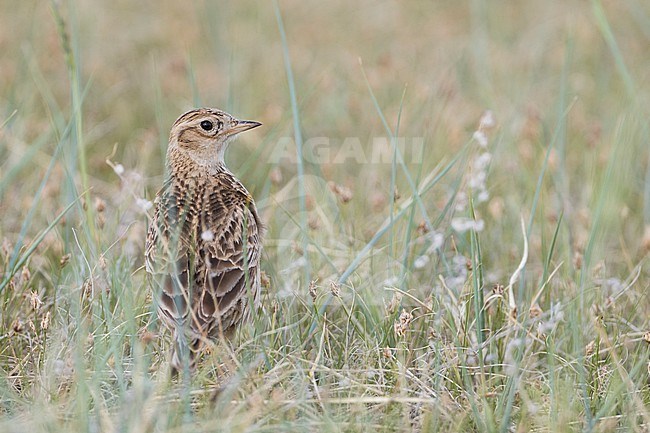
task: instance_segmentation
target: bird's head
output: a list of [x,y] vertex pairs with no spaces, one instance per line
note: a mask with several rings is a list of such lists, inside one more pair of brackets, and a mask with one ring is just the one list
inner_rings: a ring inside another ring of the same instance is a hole
[[260,122],[245,120],[239,120],[227,113],[213,108],[201,108],[186,112],[177,119],[171,128],[168,155],[170,151],[180,151],[200,165],[210,166],[224,163],[224,155],[230,141],[240,133],[261,126]]

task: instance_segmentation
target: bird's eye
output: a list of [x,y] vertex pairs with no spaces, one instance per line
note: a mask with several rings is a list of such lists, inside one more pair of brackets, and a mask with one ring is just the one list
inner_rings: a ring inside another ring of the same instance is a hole
[[200,125],[203,130],[208,131],[212,130],[214,126],[212,122],[207,120],[205,120],[201,122]]

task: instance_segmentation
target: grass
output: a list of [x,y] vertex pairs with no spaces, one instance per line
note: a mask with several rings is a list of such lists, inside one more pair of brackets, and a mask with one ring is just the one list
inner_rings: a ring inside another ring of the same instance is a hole
[[[68,0],[49,4],[33,1],[0,3],[0,96],[0,370],[0,431],[68,432],[335,431],[458,431],[642,432],[650,429],[650,237],[649,62],[647,54],[650,9],[643,1],[368,2],[157,2],[112,5]],[[151,200],[164,177],[163,156],[169,127],[178,114],[200,102],[265,124],[230,146],[228,164],[254,195],[267,226],[263,267],[268,278],[261,309],[230,345],[219,345],[206,354],[196,375],[180,383],[168,380],[169,337],[155,318],[143,265],[143,248]],[[208,401],[217,385],[224,388],[214,407]]]

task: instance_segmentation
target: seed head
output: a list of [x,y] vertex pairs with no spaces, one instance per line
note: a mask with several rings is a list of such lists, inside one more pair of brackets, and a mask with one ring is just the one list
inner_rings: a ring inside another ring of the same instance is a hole
[[409,311],[403,310],[398,320],[395,322],[394,327],[395,334],[399,337],[403,337],[406,333],[413,318],[413,316]]
[[317,296],[317,279],[315,279],[310,281],[308,290],[313,302],[314,301],[315,303]]
[[336,297],[340,297],[340,285],[338,282],[332,281],[330,283],[330,288],[332,295]]

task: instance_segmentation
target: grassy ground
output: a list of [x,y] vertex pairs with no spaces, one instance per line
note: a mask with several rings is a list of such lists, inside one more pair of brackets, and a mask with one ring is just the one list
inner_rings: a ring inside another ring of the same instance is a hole
[[[66,432],[339,431],[648,431],[650,427],[650,267],[650,74],[650,6],[642,0],[594,1],[345,1],[215,2],[37,1],[0,1],[0,303],[0,431]],[[219,345],[206,355],[196,376],[179,383],[168,381],[167,352],[170,340],[153,315],[143,264],[143,247],[150,201],[163,178],[163,160],[169,126],[180,112],[198,105],[215,106],[266,125],[241,137],[230,149],[228,163],[255,196],[267,227],[263,265],[268,281],[261,310],[230,345]],[[207,403],[216,385],[225,387],[215,407]]]

